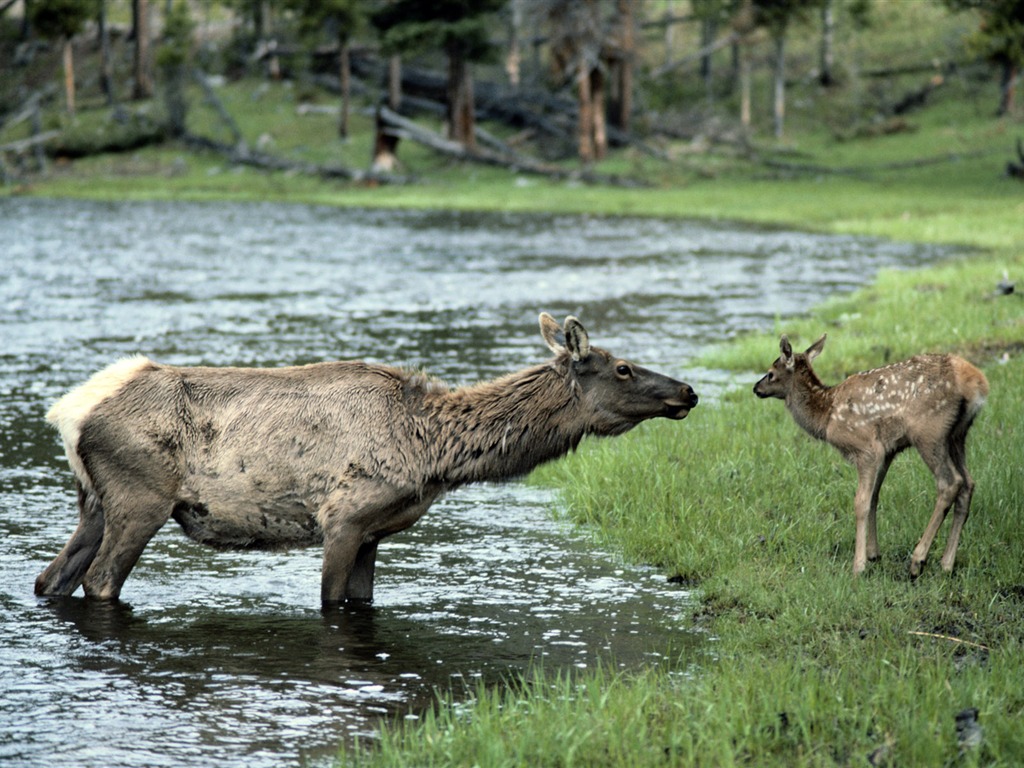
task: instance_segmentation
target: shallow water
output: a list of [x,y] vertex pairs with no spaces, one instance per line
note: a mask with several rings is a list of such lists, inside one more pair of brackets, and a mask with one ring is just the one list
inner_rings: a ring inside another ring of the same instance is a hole
[[551,669],[686,663],[698,657],[703,639],[682,620],[690,594],[652,570],[628,566],[552,516],[554,494],[519,483],[462,489],[439,502],[419,524],[381,544],[374,606],[325,615],[319,609],[319,551],[217,553],[191,543],[170,524],[148,547],[115,607],[81,600],[39,601],[32,594],[33,579],[63,545],[77,522],[69,471],[43,413],[64,390],[120,356],[140,352],[166,363],[268,366],[357,357],[425,369],[455,384],[472,383],[548,357],[537,329],[537,312],[580,315],[596,344],[692,384],[703,395],[714,394],[716,376],[688,365],[699,347],[803,311],[827,295],[859,286],[885,265],[915,265],[942,255],[935,249],[865,240],[658,220],[351,210],[277,205],[99,203],[0,198],[0,763],[30,766],[284,766],[330,758],[341,742],[374,732],[380,717],[415,717],[440,689],[459,692],[541,664]]

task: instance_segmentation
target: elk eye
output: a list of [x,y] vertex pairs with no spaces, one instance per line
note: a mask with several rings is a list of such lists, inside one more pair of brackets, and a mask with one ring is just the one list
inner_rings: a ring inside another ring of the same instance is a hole
[[769,381],[774,381],[775,377],[775,375],[774,371],[769,371],[767,375],[768,382]]
[[621,363],[616,366],[615,372],[618,376],[624,378],[628,378],[632,376],[632,370],[627,364]]

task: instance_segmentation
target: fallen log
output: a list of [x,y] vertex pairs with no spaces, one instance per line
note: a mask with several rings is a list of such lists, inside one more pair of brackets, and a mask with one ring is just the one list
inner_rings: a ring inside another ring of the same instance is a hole
[[185,144],[193,149],[212,151],[228,158],[233,163],[273,171],[289,171],[326,179],[341,179],[350,181],[383,184],[401,184],[408,183],[409,179],[401,176],[369,170],[354,169],[338,165],[324,165],[290,160],[265,153],[254,151],[242,145],[232,145],[194,134],[187,133],[182,138]]
[[[627,187],[640,187],[649,186],[647,182],[623,176],[599,174],[586,170],[571,170],[558,166],[545,163],[517,152],[506,144],[499,142],[503,150],[497,151],[480,148],[470,152],[463,144],[449,140],[405,118],[384,106],[379,106],[377,112],[382,131],[397,138],[405,138],[422,144],[443,155],[461,160],[506,168],[513,171],[543,176],[554,179],[578,179],[585,182]],[[497,141],[496,137],[482,138],[478,127],[477,134],[482,143],[493,143]]]

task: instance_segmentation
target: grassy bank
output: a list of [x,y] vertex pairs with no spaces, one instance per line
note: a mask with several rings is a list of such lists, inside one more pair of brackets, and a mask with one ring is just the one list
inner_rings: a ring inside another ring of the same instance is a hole
[[[882,272],[870,287],[827,303],[779,327],[806,344],[826,330],[831,337],[817,367],[826,381],[921,351],[958,351],[984,367],[993,388],[989,402],[970,439],[970,461],[978,487],[954,575],[941,574],[937,564],[944,527],[923,577],[911,583],[906,568],[934,501],[934,482],[916,454],[897,459],[883,490],[878,524],[883,556],[861,580],[852,580],[854,473],[830,447],[812,440],[797,428],[780,403],[757,401],[749,387],[777,354],[777,335],[755,335],[709,351],[696,364],[735,371],[736,388],[715,406],[697,409],[683,425],[651,423],[618,440],[587,442],[577,454],[536,473],[535,480],[561,487],[567,515],[594,528],[632,561],[651,563],[697,589],[702,600],[691,619],[709,632],[709,655],[696,672],[665,668],[628,676],[597,671],[577,680],[533,678],[514,690],[482,692],[472,706],[442,707],[423,722],[390,728],[376,747],[345,759],[380,766],[471,765],[701,765],[705,766],[1016,765],[1024,762],[1024,671],[1019,665],[1024,634],[1024,573],[1018,544],[1024,521],[1024,493],[1019,459],[1024,453],[1024,419],[1019,394],[1024,388],[1024,300],[991,295],[1004,270],[1017,277],[1024,266],[1024,213],[1018,188],[972,169],[950,174],[949,167],[873,180],[831,178],[780,182],[730,180],[650,195],[646,211],[676,205],[676,213],[754,219],[837,232],[863,232],[910,240],[958,243],[979,247],[973,255],[925,270]],[[979,710],[980,746],[962,747],[956,731],[956,713],[973,707]]]
[[[708,353],[702,363],[737,368],[737,388],[716,406],[696,410],[683,425],[652,423],[618,440],[587,443],[579,453],[538,473],[537,480],[562,487],[569,516],[594,527],[631,560],[652,563],[698,588],[702,602],[692,618],[713,636],[707,659],[692,676],[654,668],[634,677],[596,673],[579,683],[533,679],[520,690],[483,693],[471,708],[443,709],[420,725],[387,731],[381,748],[358,757],[372,765],[900,765],[1017,765],[1024,761],[1024,671],[1020,666],[1024,628],[1024,575],[1018,542],[1024,521],[1024,493],[1019,458],[1024,452],[1024,428],[1019,393],[1024,387],[1024,304],[1017,297],[987,298],[1003,268],[1019,273],[1022,257],[1010,249],[915,272],[885,272],[872,287],[823,306],[784,328],[803,341],[827,329],[832,337],[818,365],[827,382],[855,369],[924,349],[959,350],[984,366],[993,388],[989,403],[971,436],[969,452],[978,490],[953,575],[940,573],[935,552],[923,576],[914,583],[906,575],[910,552],[922,531],[934,499],[933,479],[915,455],[897,459],[884,487],[878,520],[882,557],[861,580],[852,580],[854,473],[832,449],[800,433],[780,402],[756,400],[749,385],[777,353],[777,338],[758,336]],[[977,707],[984,732],[980,747],[960,750],[954,716],[968,707]]]

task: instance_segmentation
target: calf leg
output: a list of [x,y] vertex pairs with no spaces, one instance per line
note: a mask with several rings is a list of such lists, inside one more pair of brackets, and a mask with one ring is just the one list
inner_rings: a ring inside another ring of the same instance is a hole
[[137,562],[143,550],[153,536],[170,518],[173,507],[172,500],[147,489],[114,486],[106,489],[104,500],[105,516],[103,538],[98,553],[86,572],[83,584],[87,596],[97,599],[114,600],[118,598],[124,582]]
[[951,456],[959,472],[963,479],[961,488],[956,498],[950,532],[944,552],[940,563],[943,570],[948,573],[953,570],[960,534],[969,515],[970,507],[975,485],[966,465],[966,429],[963,434],[954,438],[951,444]]
[[932,516],[920,540],[912,553],[910,568],[910,577],[915,578],[919,575],[935,537],[950,508],[960,494],[964,480],[945,445],[921,449],[920,453],[935,477],[937,498]]
[[877,509],[881,487],[895,455],[886,455],[875,475],[871,496],[867,520],[866,541],[866,559],[873,562],[879,558],[879,548],[877,536]]
[[85,489],[81,483],[77,483],[79,514],[79,525],[61,552],[37,578],[35,584],[35,594],[41,596],[69,596],[80,586],[87,571],[100,548],[104,533],[104,512],[97,495]]
[[856,464],[858,475],[858,483],[854,502],[856,525],[853,571],[855,577],[865,570],[869,552],[869,544],[877,556],[877,536],[875,532],[873,503],[877,496],[877,491],[884,476],[883,468],[885,464],[883,455],[865,455],[859,458]]

